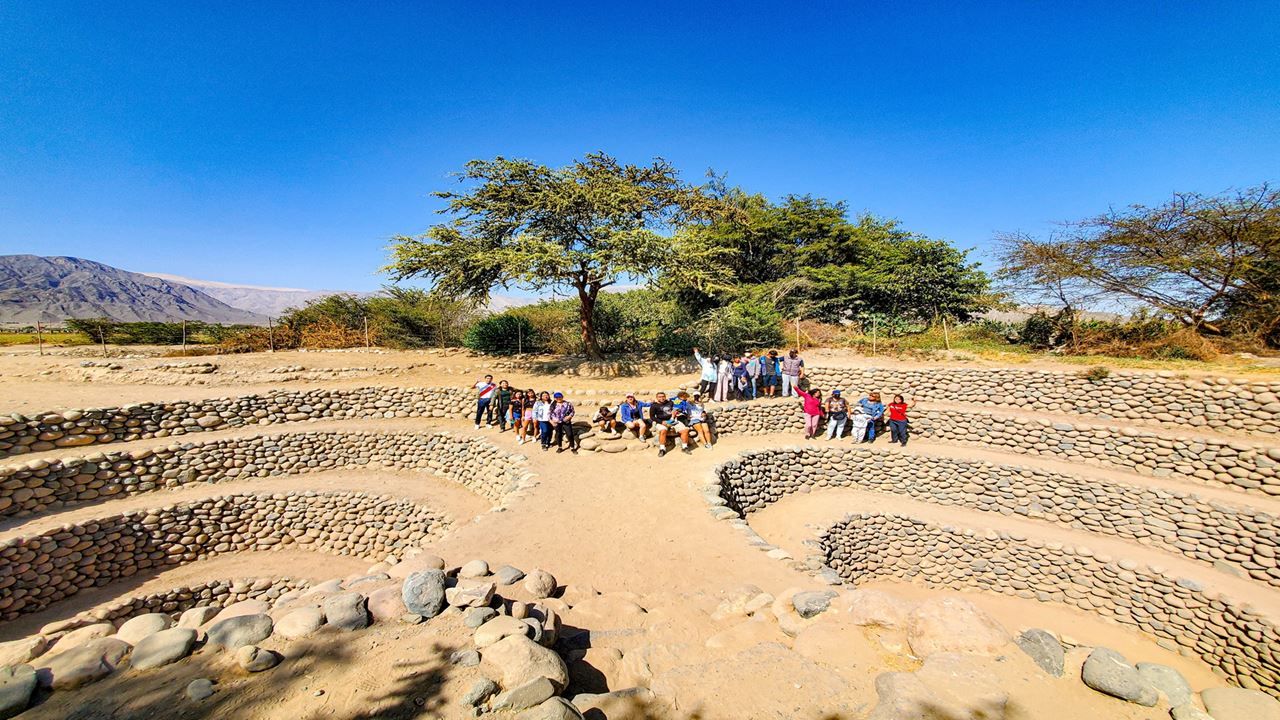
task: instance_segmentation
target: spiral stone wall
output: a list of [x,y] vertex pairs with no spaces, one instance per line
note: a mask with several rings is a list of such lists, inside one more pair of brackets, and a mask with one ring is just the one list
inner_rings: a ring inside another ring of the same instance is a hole
[[1221,560],[1234,564],[1255,579],[1280,588],[1280,518],[1248,507],[1205,500],[1193,494],[1117,483],[1101,483],[1078,476],[1022,467],[933,456],[881,453],[859,448],[790,448],[747,452],[717,468],[720,494],[728,507],[744,517],[790,494],[828,487],[855,487],[887,494],[903,495],[934,504],[964,507],[987,512],[1029,517],[1105,535],[1130,538],[1209,564]]
[[838,388],[852,394],[878,390],[887,397],[900,392],[915,399],[1032,409],[1097,417],[1103,419],[1132,419],[1198,427],[1226,428],[1233,431],[1266,434],[1280,434],[1280,382],[1254,382],[1221,378],[1184,378],[1170,372],[1153,373],[1114,371],[1106,378],[1087,380],[1081,372],[1027,370],[1023,369],[934,367],[930,368],[814,368],[808,373],[813,386],[827,390]]
[[119,622],[141,614],[154,613],[177,614],[190,608],[207,606],[222,607],[245,600],[255,599],[273,601],[288,592],[307,588],[310,584],[304,580],[270,577],[266,578],[213,580],[193,585],[177,587],[155,593],[116,600],[80,614],[67,625],[69,630],[77,624],[77,618],[87,624],[91,622]]
[[433,417],[464,415],[474,411],[474,393],[462,388],[423,388],[366,387],[353,389],[285,390],[262,394],[165,403],[141,403],[102,409],[77,409],[42,413],[29,417],[20,414],[0,415],[0,457],[60,448],[168,437],[235,427],[331,419]]
[[202,482],[207,483],[319,471],[352,466],[376,466],[432,472],[450,479],[497,503],[526,475],[513,461],[517,457],[502,452],[483,439],[442,433],[301,432],[224,439],[132,451],[97,453],[82,457],[46,460],[38,458],[0,468],[0,516],[24,516],[104,498],[136,494]]
[[1064,603],[1111,618],[1177,644],[1201,657],[1229,680],[1241,686],[1276,693],[1280,688],[1280,635],[1273,621],[1204,588],[1194,580],[1169,578],[1157,570],[1122,561],[1118,563],[1082,548],[1052,546],[1033,540],[1019,540],[993,530],[983,533],[890,515],[862,514],[849,516],[823,532],[819,541],[827,563],[848,583],[888,579],[913,581],[936,587],[987,590],[1029,599]]
[[0,619],[8,620],[39,610],[89,587],[105,585],[145,570],[156,570],[193,562],[227,552],[260,551],[296,545],[327,553],[354,556],[377,561],[444,532],[445,521],[430,509],[405,500],[354,492],[292,492],[271,494],[235,494],[142,511],[110,516],[0,543]]
[[[911,412],[911,433],[914,438],[1042,456],[1072,462],[1083,462],[1120,468],[1152,476],[1192,477],[1208,483],[1237,488],[1248,492],[1280,496],[1280,447],[1268,447],[1248,441],[1211,438],[1173,438],[1138,427],[1116,428],[1096,425],[1011,417],[982,411],[917,409]],[[729,403],[714,412],[716,428],[720,434],[762,435],[803,429],[803,414],[798,400]]]

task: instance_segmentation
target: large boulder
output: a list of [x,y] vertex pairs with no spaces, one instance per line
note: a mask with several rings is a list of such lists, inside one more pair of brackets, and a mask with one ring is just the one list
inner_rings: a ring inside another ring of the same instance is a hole
[[1137,672],[1162,694],[1164,695],[1171,707],[1175,707],[1189,704],[1192,700],[1192,691],[1188,683],[1179,671],[1163,664],[1142,662],[1136,664]]
[[523,635],[511,635],[482,650],[482,659],[501,672],[503,688],[516,688],[540,677],[544,677],[552,682],[558,693],[565,688],[569,679],[567,666],[557,653],[536,643]]
[[168,628],[174,623],[168,615],[160,613],[148,613],[131,618],[123,623],[116,632],[115,637],[132,645],[136,645],[145,638]]
[[409,612],[428,619],[435,617],[444,609],[446,576],[442,570],[428,569],[411,573],[402,584],[402,599]]
[[287,639],[293,639],[308,636],[319,630],[325,623],[325,612],[319,608],[307,607],[290,611],[282,617],[275,623],[273,633]]
[[0,667],[0,720],[7,720],[24,711],[29,705],[37,684],[37,677],[36,670],[29,665],[23,664]]
[[192,628],[200,628],[217,616],[219,609],[214,606],[201,606],[188,609],[182,613],[177,622],[177,627]]
[[526,622],[506,615],[501,615],[494,617],[477,628],[473,637],[473,641],[476,647],[482,649],[490,646],[508,637],[516,635],[527,636],[531,634],[532,629]]
[[402,598],[402,589],[399,585],[377,589],[369,594],[367,605],[369,612],[375,622],[384,623],[398,620],[409,611]]
[[1280,701],[1258,690],[1228,687],[1204,689],[1201,693],[1201,698],[1209,714],[1216,720],[1280,720]]
[[837,610],[841,612],[843,619],[859,626],[874,626],[890,628],[904,628],[907,623],[913,604],[895,595],[877,590],[861,589],[849,591],[840,596],[836,602]]
[[540,569],[534,569],[528,573],[524,579],[523,588],[535,599],[549,598],[554,594],[558,586],[555,577],[548,572]]
[[38,683],[43,687],[58,690],[74,689],[101,679],[114,671],[131,649],[127,643],[112,637],[106,637],[94,640],[77,648],[45,657],[36,671]]
[[879,701],[866,720],[1004,720],[1010,696],[997,678],[979,665],[977,659],[954,654],[938,653],[930,656],[919,670],[912,672],[892,672],[879,675],[874,683]]
[[214,622],[210,627],[207,634],[207,643],[210,647],[231,650],[247,645],[257,644],[271,635],[273,628],[272,618],[265,614],[253,614],[236,616]]
[[138,641],[133,650],[130,664],[133,669],[142,670],[167,665],[189,655],[197,637],[197,629],[175,627],[162,630],[147,636]]
[[0,643],[0,666],[18,665],[27,663],[44,653],[49,645],[48,638],[43,635],[34,635],[17,640]]
[[455,586],[445,590],[446,601],[450,606],[463,608],[470,607],[481,607],[489,605],[496,589],[495,584],[491,581],[467,580],[459,580]]
[[536,707],[524,711],[516,716],[516,720],[583,720],[584,716],[573,704],[561,697],[552,697]]
[[115,626],[110,623],[102,622],[82,626],[68,632],[57,640],[52,649],[56,652],[63,652],[83,646],[96,640],[114,635],[116,630]]
[[344,592],[326,598],[323,604],[323,610],[328,625],[347,631],[362,629],[369,625],[369,614],[367,609],[366,598],[358,592]]
[[1109,648],[1100,647],[1093,650],[1083,664],[1081,674],[1083,682],[1090,688],[1111,696],[1148,707],[1155,705],[1158,699],[1157,690],[1121,654]]
[[1065,664],[1065,652],[1060,642],[1050,633],[1041,629],[1029,629],[1020,634],[1015,642],[1041,669],[1053,676],[1060,677],[1064,674]]
[[1004,651],[1012,639],[1006,629],[987,614],[968,601],[961,598],[948,596],[925,601],[916,607],[908,616],[907,635],[912,652],[917,656],[925,658],[938,653],[955,653],[985,655],[994,655]]
[[223,608],[208,622],[214,624],[227,619],[250,615],[267,614],[271,608],[270,603],[259,599],[249,599],[230,604]]

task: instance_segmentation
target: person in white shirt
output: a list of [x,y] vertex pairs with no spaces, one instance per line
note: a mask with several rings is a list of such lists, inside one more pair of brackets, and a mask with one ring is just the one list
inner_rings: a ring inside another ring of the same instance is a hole
[[476,383],[474,388],[479,391],[475,421],[475,430],[481,429],[481,420],[494,396],[497,386],[493,381],[493,375],[486,375],[483,380]]

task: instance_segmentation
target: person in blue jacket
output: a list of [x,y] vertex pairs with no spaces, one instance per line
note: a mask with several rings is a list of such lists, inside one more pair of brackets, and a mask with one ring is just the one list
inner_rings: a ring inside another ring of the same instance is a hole
[[876,435],[877,425],[882,423],[885,407],[881,400],[880,392],[871,392],[868,396],[864,396],[859,400],[859,404],[863,411],[869,418],[867,425],[866,435],[862,440],[866,442],[874,442]]
[[651,424],[650,420],[645,417],[645,410],[650,403],[638,402],[634,394],[628,394],[618,410],[618,416],[622,426],[632,431],[638,439],[643,440],[648,433],[648,429]]

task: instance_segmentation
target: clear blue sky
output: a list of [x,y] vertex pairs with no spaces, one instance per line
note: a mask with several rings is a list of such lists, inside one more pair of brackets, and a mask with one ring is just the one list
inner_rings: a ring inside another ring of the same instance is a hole
[[1280,177],[1280,2],[761,3],[606,3],[260,2],[79,2],[10,0],[0,4],[0,251],[83,256],[130,269],[256,284],[359,290],[377,288],[388,236],[421,231],[437,219],[429,192],[450,185],[448,175],[468,159],[503,154],[559,165],[597,148],[634,162],[664,156],[696,180],[711,166],[739,185],[770,195],[813,193],[903,221],[908,228],[981,250],[998,230],[1048,231],[1053,224],[1132,202],[1158,202],[1176,190],[1216,192]]

